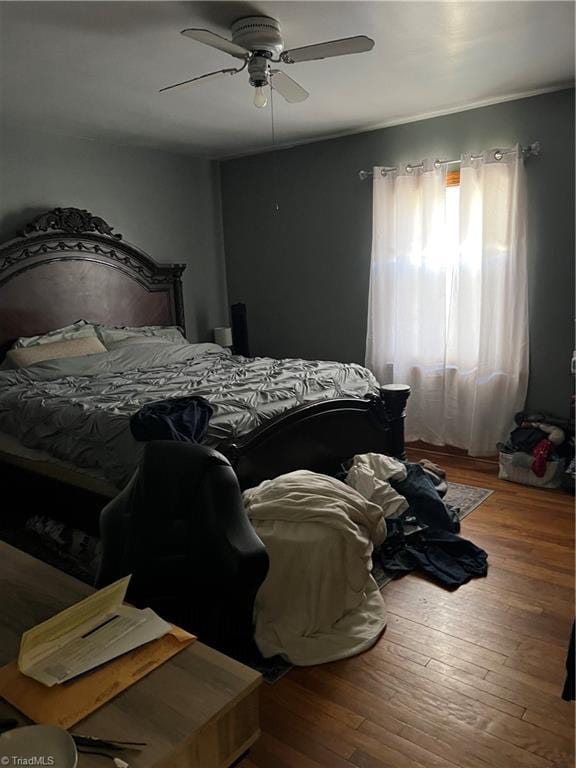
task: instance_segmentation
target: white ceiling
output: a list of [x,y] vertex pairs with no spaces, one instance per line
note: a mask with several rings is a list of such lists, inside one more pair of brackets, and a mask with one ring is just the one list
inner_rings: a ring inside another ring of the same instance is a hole
[[287,144],[359,131],[571,84],[574,77],[574,4],[570,2],[293,2],[5,2],[0,5],[1,41],[2,112],[11,123],[33,125],[42,130],[117,142],[161,147],[194,154],[218,157],[260,150],[270,147],[270,112],[254,108],[246,73],[159,95],[160,87],[224,67],[236,66],[236,60],[180,35],[179,30],[193,26],[208,27],[227,37],[230,23],[239,17],[261,13],[279,19],[288,48],[363,33],[377,41],[373,52],[336,59],[282,66],[312,94],[306,102],[289,105],[276,97],[278,142]]

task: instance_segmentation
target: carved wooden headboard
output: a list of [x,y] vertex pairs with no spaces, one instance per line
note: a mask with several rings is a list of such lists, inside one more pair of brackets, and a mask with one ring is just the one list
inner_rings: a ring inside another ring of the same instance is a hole
[[0,346],[19,336],[37,335],[81,319],[114,326],[171,325],[185,326],[181,278],[185,264],[158,264],[140,249],[123,241],[107,222],[85,210],[73,208],[56,208],[37,217],[14,239],[0,245]]

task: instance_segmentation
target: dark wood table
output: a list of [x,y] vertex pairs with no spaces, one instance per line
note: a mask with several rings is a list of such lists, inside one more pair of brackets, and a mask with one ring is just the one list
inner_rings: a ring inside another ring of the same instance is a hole
[[[133,768],[226,768],[246,752],[259,736],[259,709],[258,698],[262,675],[197,641],[105,705],[73,728],[73,733],[117,740],[147,742],[147,747],[141,752],[118,753]],[[17,656],[21,636],[23,632],[93,592],[91,587],[0,541],[0,666],[8,663]],[[98,756],[80,755],[79,768],[105,768],[114,764]],[[6,702],[0,699],[0,718],[14,717],[23,725],[30,722]]]

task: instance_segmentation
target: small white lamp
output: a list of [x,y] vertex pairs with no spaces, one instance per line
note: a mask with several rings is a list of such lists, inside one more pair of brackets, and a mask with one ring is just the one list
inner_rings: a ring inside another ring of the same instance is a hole
[[215,343],[223,347],[232,347],[233,344],[232,331],[230,327],[218,327],[214,329],[214,339]]

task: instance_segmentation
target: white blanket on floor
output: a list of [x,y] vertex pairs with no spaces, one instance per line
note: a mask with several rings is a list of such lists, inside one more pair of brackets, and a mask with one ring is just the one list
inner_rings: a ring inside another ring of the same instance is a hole
[[368,453],[354,456],[352,465],[346,477],[346,483],[358,491],[363,497],[382,508],[385,517],[398,516],[409,508],[409,504],[404,497],[397,493],[388,481],[393,480],[404,480],[407,475],[406,467],[398,460],[385,455],[374,453]]
[[281,476],[244,492],[244,503],[253,525],[267,548],[270,559],[269,573],[257,596],[255,610],[255,635],[257,643],[265,658],[278,654],[299,665],[312,665],[348,657],[369,648],[378,638],[386,624],[383,599],[371,574],[373,546],[381,544],[387,532],[381,508],[365,499],[357,492],[334,478],[302,470]]

